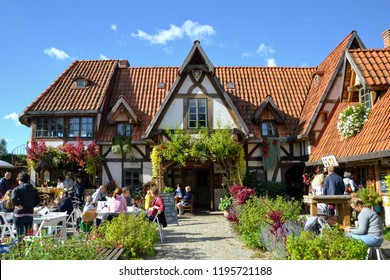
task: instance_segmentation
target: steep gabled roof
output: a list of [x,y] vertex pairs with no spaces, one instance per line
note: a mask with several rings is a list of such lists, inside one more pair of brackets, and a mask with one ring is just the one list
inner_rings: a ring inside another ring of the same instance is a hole
[[318,67],[312,76],[318,75],[318,79],[311,82],[311,86],[300,117],[298,126],[295,134],[304,137],[309,135],[313,124],[320,111],[324,101],[328,94],[336,78],[343,63],[345,50],[353,47],[355,48],[359,46],[364,48],[364,46],[357,34],[356,31],[352,31],[327,57]]
[[252,122],[258,122],[258,120],[265,108],[269,106],[272,108],[275,113],[275,117],[277,117],[278,121],[281,122],[284,120],[284,115],[279,109],[273,101],[272,97],[268,95],[264,101],[260,106],[255,112],[252,118]]
[[353,60],[355,67],[357,67],[360,73],[366,84],[373,87],[378,86],[386,86],[390,85],[390,49],[380,49],[376,50],[372,49],[359,50],[349,50],[347,53],[348,58]]
[[[21,113],[20,118],[22,122],[28,125],[28,117],[35,114],[54,113],[63,113],[63,114],[79,112],[92,113],[97,113],[101,106],[102,102],[106,95],[109,83],[111,81],[114,71],[118,64],[117,60],[92,60],[90,61],[74,61],[62,74]],[[83,77],[87,79],[91,82],[86,88],[76,88],[74,85],[74,78]]]
[[355,136],[347,140],[342,141],[337,129],[337,124],[339,113],[347,107],[351,105],[356,105],[359,103],[340,103],[330,120],[317,147],[316,146],[309,158],[309,165],[321,164],[321,157],[326,156],[331,154],[335,155],[339,162],[346,162],[356,160],[364,160],[383,157],[386,156],[390,156],[390,130],[388,129],[390,126],[390,87],[387,92],[379,99],[373,107],[368,120],[364,125],[362,130]]
[[[229,97],[248,128],[257,138],[261,137],[258,125],[251,122],[251,117],[266,99],[267,95],[271,95],[275,104],[283,113],[291,133],[297,124],[310,83],[310,74],[316,69],[312,67],[215,67],[215,74],[224,90]],[[141,121],[133,127],[132,138],[135,141],[141,140],[167,95],[169,91],[177,80],[179,67],[131,67],[118,69],[109,106],[109,110],[115,105],[121,95],[125,97],[133,111]],[[98,136],[98,142],[111,142],[115,132],[113,127],[103,118],[103,125]],[[158,85],[162,81],[165,85],[165,89],[158,89]],[[228,82],[234,84],[234,89],[226,87]]]

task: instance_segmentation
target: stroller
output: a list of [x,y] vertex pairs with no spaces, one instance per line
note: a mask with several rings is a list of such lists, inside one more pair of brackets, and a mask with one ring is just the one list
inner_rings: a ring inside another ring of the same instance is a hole
[[330,228],[329,224],[321,217],[317,216],[312,216],[307,219],[307,220],[304,227],[304,230],[309,230],[313,232],[317,235],[320,235],[323,229],[326,228]]

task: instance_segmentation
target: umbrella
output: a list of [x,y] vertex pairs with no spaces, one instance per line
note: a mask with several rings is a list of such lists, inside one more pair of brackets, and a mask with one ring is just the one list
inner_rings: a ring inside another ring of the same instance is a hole
[[5,161],[1,160],[0,161],[0,168],[13,168],[15,167],[11,164]]

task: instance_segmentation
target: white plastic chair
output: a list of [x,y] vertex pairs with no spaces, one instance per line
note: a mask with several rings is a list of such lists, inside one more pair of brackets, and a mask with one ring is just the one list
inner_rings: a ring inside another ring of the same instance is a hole
[[77,232],[78,226],[78,220],[81,219],[82,215],[82,213],[80,209],[78,208],[73,208],[73,210],[69,216],[67,218],[66,224],[66,228],[71,230],[71,233],[75,234],[73,235],[78,235],[78,230]]
[[16,237],[15,230],[13,224],[11,224],[6,220],[12,219],[13,215],[13,213],[11,212],[0,212],[1,218],[2,216],[1,227],[1,238],[3,238],[6,236],[11,236],[9,237],[14,238]]
[[164,238],[163,228],[159,221],[158,216],[159,216],[161,212],[159,210],[158,212],[155,217],[154,216],[153,222],[156,222],[158,226],[159,232],[159,234],[161,242],[163,242]]

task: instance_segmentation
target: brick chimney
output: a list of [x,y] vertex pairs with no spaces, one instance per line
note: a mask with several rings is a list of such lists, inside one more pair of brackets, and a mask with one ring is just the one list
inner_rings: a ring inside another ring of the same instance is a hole
[[130,65],[128,61],[129,60],[119,60],[118,63],[120,68],[126,68],[130,67]]
[[381,35],[384,42],[384,48],[390,48],[390,28],[386,30],[381,34]]

